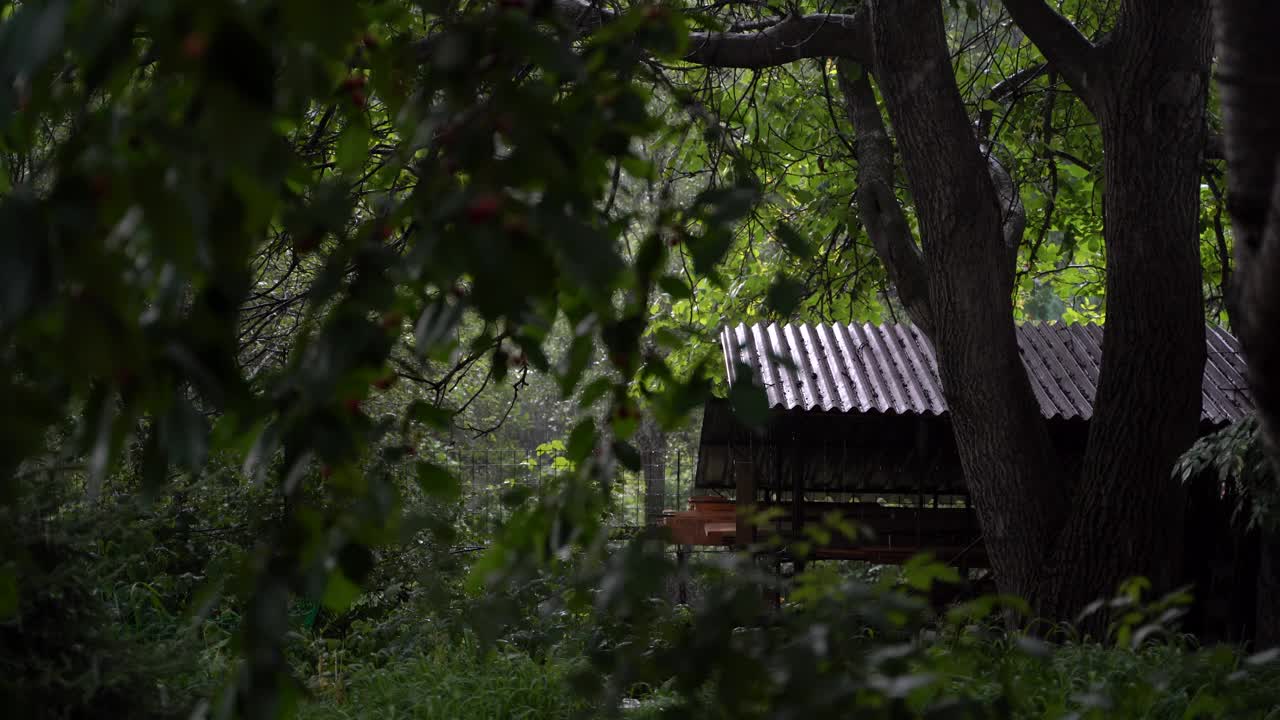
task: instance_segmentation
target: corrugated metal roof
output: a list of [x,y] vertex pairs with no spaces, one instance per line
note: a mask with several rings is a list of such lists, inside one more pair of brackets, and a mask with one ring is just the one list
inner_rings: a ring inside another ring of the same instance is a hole
[[[812,325],[741,324],[720,334],[730,383],[736,380],[735,358],[751,367],[765,389],[771,407],[780,409],[939,415],[946,412],[934,351],[927,339],[914,327],[894,324],[876,325]],[[1103,329],[1100,325],[1026,324],[1017,327],[1018,345],[1045,418],[1090,419],[1102,353]],[[1243,417],[1252,408],[1246,390],[1244,361],[1235,338],[1220,328],[1206,327],[1207,358],[1202,389],[1202,419],[1214,424],[1225,424]]]

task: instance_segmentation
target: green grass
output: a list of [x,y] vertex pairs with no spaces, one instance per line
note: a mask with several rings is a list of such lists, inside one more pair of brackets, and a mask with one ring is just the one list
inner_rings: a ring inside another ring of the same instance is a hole
[[541,664],[521,654],[480,656],[473,647],[439,648],[424,656],[397,661],[384,667],[354,667],[336,682],[327,679],[319,682],[313,698],[300,709],[299,717],[305,720],[335,720],[341,718],[488,720],[499,718],[554,720],[571,717],[584,708],[567,683],[565,665],[553,663]]
[[[1280,719],[1280,671],[1272,666],[1239,673],[1247,664],[1229,650],[1189,651],[1165,644],[1132,651],[1089,645],[1064,645],[1042,658],[1017,651],[1010,643],[995,642],[963,661],[941,648],[935,658],[946,680],[940,690],[950,696],[972,698],[1004,718],[1243,718]],[[382,666],[355,666],[313,682],[313,696],[299,712],[303,720],[335,720],[340,718],[499,719],[555,720],[595,715],[577,697],[568,680],[569,666],[564,660],[539,663],[520,653],[479,655],[469,642],[457,647],[440,647],[423,656],[401,660]],[[668,697],[654,695],[623,715],[634,720],[662,717]]]
[[950,669],[949,693],[978,700],[991,707],[1003,707],[1012,718],[1127,718],[1153,720],[1203,718],[1280,718],[1280,668],[1271,662],[1254,666],[1228,647],[1192,651],[1172,645],[1154,645],[1134,651],[1091,644],[1068,644],[1054,648],[1049,656],[1039,657],[1015,651],[1005,643],[985,645],[977,661],[950,663],[940,658],[939,667]]

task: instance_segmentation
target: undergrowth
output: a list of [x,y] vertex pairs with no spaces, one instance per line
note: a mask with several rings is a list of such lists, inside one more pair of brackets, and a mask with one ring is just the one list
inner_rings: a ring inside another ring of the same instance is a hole
[[476,720],[497,718],[566,719],[588,708],[575,698],[567,679],[571,665],[563,662],[538,663],[521,652],[481,655],[471,642],[453,646],[443,646],[421,656],[398,660],[386,666],[358,665],[329,678],[319,676],[313,679],[313,700],[304,704],[299,716],[307,720],[335,720],[341,718],[395,718]]
[[[1203,648],[1169,630],[1145,634],[1165,608],[1122,605],[1135,620],[1100,643],[1074,640],[1052,645],[979,623],[962,613],[877,624],[925,607],[874,593],[865,579],[812,573],[792,593],[798,601],[769,623],[776,639],[769,641],[734,609],[754,592],[745,584],[732,594],[733,573],[708,574],[708,593],[687,607],[649,597],[626,613],[603,612],[608,595],[599,590],[574,608],[554,601],[573,594],[560,576],[536,576],[503,593],[466,591],[467,564],[455,554],[418,543],[379,556],[366,595],[339,614],[297,597],[289,621],[288,661],[304,692],[297,714],[305,720],[369,717],[464,720],[472,718],[560,719],[614,715],[637,719],[745,717],[726,710],[725,695],[757,691],[763,703],[748,715],[779,718],[801,706],[788,693],[812,680],[811,692],[854,691],[844,717],[929,717],[950,707],[954,718],[1280,718],[1280,663],[1275,652],[1252,655],[1224,646]],[[126,508],[71,511],[50,506],[8,518],[2,530],[27,541],[19,545],[43,571],[22,588],[16,616],[0,624],[0,699],[21,718],[187,717],[234,676],[241,600],[233,587],[205,608],[207,581],[252,548],[254,523],[233,522],[253,497],[194,487],[184,502],[140,512]],[[681,683],[708,663],[717,666],[705,679]],[[271,504],[259,502],[268,523]],[[795,671],[784,683],[775,674]]]

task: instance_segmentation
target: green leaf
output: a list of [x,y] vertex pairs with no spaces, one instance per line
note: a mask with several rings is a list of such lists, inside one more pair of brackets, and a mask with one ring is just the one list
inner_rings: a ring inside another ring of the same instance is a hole
[[753,188],[742,186],[723,188],[715,188],[703,191],[694,202],[704,207],[709,221],[718,225],[729,223],[739,219],[748,214],[759,198],[759,193]]
[[452,422],[453,412],[445,408],[439,407],[422,400],[416,400],[411,403],[406,412],[406,417],[411,420],[438,429],[448,429]]
[[507,508],[515,508],[525,503],[535,493],[532,488],[522,485],[517,485],[503,490],[500,499],[501,504]]
[[752,372],[749,367],[740,364],[737,373],[738,380],[730,387],[729,400],[734,413],[738,420],[750,427],[757,428],[763,427],[769,416],[769,402],[764,389],[755,384],[752,380]]
[[813,256],[813,250],[811,243],[795,229],[785,222],[781,221],[775,226],[775,236],[791,254],[804,260]]
[[336,613],[343,613],[359,598],[362,592],[361,588],[345,576],[341,570],[336,569],[330,573],[322,600],[322,604],[329,610]]
[[671,296],[673,300],[680,300],[692,298],[693,296],[691,289],[682,281],[676,277],[668,276],[664,276],[658,279],[659,287],[665,292]]
[[335,156],[336,165],[343,174],[354,174],[363,168],[367,161],[370,142],[372,138],[371,133],[362,118],[357,118],[350,122],[340,135],[336,145]]
[[461,497],[461,482],[450,472],[444,468],[426,461],[419,461],[416,466],[416,476],[419,487],[428,495],[446,501],[454,501]]
[[597,441],[597,437],[594,420],[588,418],[579,422],[570,433],[566,454],[571,461],[581,462],[587,459],[595,448]]
[[766,298],[768,304],[779,316],[790,317],[795,311],[803,300],[807,292],[805,286],[794,279],[784,276],[778,276],[768,290]]
[[929,554],[923,553],[912,557],[902,568],[902,577],[908,586],[923,592],[928,592],[937,581],[955,584],[961,583],[961,579],[956,569],[935,560]]
[[607,378],[598,378],[587,385],[583,390],[579,399],[579,406],[585,408],[589,408],[606,394],[612,385],[612,382]]
[[438,300],[427,305],[415,326],[416,349],[419,354],[428,355],[451,339],[461,317],[461,306]]
[[643,464],[640,454],[633,445],[624,441],[619,440],[613,442],[612,447],[615,455],[624,468],[634,471],[640,471]]

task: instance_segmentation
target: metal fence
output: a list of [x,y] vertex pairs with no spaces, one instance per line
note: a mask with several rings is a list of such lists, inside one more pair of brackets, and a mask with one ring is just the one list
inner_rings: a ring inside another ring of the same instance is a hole
[[[462,483],[464,500],[469,513],[487,519],[503,519],[510,514],[503,499],[530,493],[540,493],[570,467],[566,459],[555,453],[518,450],[479,450],[461,452],[446,463]],[[651,519],[655,511],[686,509],[694,475],[694,459],[682,448],[666,452],[641,452],[641,469],[634,471],[620,468],[615,478],[613,526],[636,527],[645,525],[646,507],[650,508]]]

